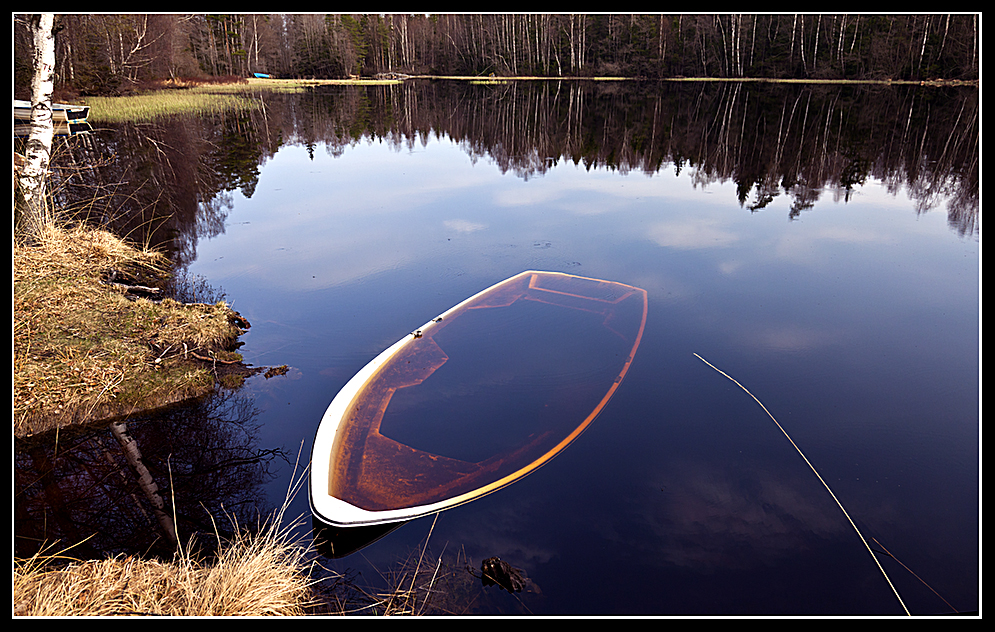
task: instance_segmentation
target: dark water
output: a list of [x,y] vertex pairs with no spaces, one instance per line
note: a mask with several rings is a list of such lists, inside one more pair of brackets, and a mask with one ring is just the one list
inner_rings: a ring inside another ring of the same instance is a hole
[[[266,114],[135,131],[107,130],[103,139],[133,135],[132,149],[159,133],[196,155],[184,164],[151,172],[171,198],[173,220],[155,226],[190,279],[227,300],[253,324],[241,352],[251,365],[289,365],[287,376],[253,378],[230,400],[246,423],[210,436],[237,438],[239,457],[265,460],[267,471],[211,484],[207,507],[279,504],[287,491],[298,449],[306,459],[317,424],[335,393],[371,358],[414,328],[485,287],[527,269],[553,270],[617,281],[647,289],[650,307],[643,341],[625,381],[591,427],[551,463],[506,489],[437,516],[410,522],[354,555],[324,563],[368,578],[418,550],[430,531],[433,555],[462,553],[474,564],[494,555],[526,571],[535,588],[515,595],[477,587],[471,596],[476,613],[595,614],[903,614],[900,603],[832,497],[759,405],[740,388],[695,357],[696,352],[748,388],[791,435],[869,540],[871,536],[949,601],[949,606],[891,559],[881,563],[913,615],[979,609],[979,256],[977,92],[734,87],[623,87],[574,84],[480,87],[436,83],[270,96]],[[176,438],[173,431],[143,441],[150,453]],[[308,514],[306,493],[300,493],[288,514]],[[264,457],[282,449],[291,462]]]

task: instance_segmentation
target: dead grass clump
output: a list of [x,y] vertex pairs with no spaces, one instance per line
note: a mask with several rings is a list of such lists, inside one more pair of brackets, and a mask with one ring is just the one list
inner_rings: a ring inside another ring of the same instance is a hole
[[239,361],[239,355],[230,353],[247,324],[222,302],[215,305],[182,305],[173,301],[129,300],[123,287],[105,282],[108,278],[126,279],[129,284],[150,285],[167,275],[168,261],[161,255],[133,247],[105,231],[80,227],[61,229],[53,226],[45,230],[37,246],[13,245],[14,353],[13,402],[15,436],[23,436],[56,427],[98,420],[165,405],[205,393],[214,386],[214,365]]
[[475,578],[467,571],[468,562],[464,552],[460,548],[452,559],[444,559],[444,554],[433,559],[421,554],[416,562],[412,557],[401,561],[383,575],[389,590],[372,592],[367,596],[371,603],[368,607],[371,614],[386,616],[421,616],[464,615],[472,613],[477,591]]
[[[475,601],[474,578],[468,571],[468,561],[462,548],[448,560],[444,559],[445,549],[436,559],[428,550],[428,544],[438,518],[437,513],[428,534],[420,550],[413,550],[406,559],[401,560],[381,575],[388,590],[358,590],[364,595],[364,599],[354,599],[352,603],[342,609],[348,612],[352,612],[386,616],[419,616],[464,615],[470,613]],[[356,602],[367,601],[365,605],[357,609]]]
[[287,531],[268,526],[261,534],[240,536],[222,548],[217,559],[209,563],[196,561],[190,554],[179,555],[175,562],[165,562],[126,557],[92,561],[76,561],[58,568],[52,566],[58,559],[37,556],[25,562],[15,563],[13,575],[14,616],[98,616],[123,615],[200,616],[232,616],[305,615],[312,600],[312,581],[305,558],[308,548],[287,539]]

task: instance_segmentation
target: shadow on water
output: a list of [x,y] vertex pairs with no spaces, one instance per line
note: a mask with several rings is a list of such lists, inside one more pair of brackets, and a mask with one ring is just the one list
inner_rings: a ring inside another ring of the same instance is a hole
[[358,527],[337,527],[323,522],[317,517],[312,515],[312,532],[315,549],[320,555],[333,559],[344,558],[372,544],[408,523],[400,522]]

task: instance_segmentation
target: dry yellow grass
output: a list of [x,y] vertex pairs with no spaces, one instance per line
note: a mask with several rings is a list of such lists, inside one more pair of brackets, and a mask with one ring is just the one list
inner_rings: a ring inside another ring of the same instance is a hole
[[39,555],[27,560],[15,560],[12,587],[14,616],[66,617],[71,616],[226,616],[416,616],[465,615],[471,612],[475,599],[475,578],[465,570],[468,562],[461,552],[454,561],[444,562],[442,556],[430,560],[416,550],[417,564],[409,557],[383,575],[389,589],[362,588],[341,575],[328,571],[316,572],[310,549],[301,542],[289,541],[287,532],[272,528],[255,535],[244,535],[223,546],[213,561],[198,561],[188,552],[169,562],[125,556],[102,560],[69,560],[59,555]]
[[236,92],[247,89],[234,83],[234,87],[215,86],[185,90],[161,90],[139,95],[112,97],[88,97],[85,103],[91,107],[89,119],[91,123],[149,122],[172,115],[189,114],[202,116],[222,112],[241,112],[261,107],[259,103]]
[[189,554],[181,554],[172,562],[123,557],[101,560],[85,560],[57,566],[60,557],[37,556],[24,562],[15,562],[13,576],[13,607],[15,616],[100,616],[123,615],[198,616],[236,616],[305,615],[312,601],[312,581],[306,559],[307,547],[287,539],[288,532],[273,525],[257,535],[243,535],[222,547],[217,558],[210,563],[197,561]]
[[240,357],[226,352],[242,333],[237,315],[223,303],[215,305],[182,305],[173,301],[129,300],[121,288],[105,282],[112,272],[141,281],[164,274],[169,264],[161,255],[134,247],[107,232],[80,227],[66,229],[49,226],[36,246],[13,245],[13,323],[14,345],[13,400],[14,432],[18,437],[60,426],[87,422],[171,403],[206,392],[215,385],[214,360],[233,361]]
[[236,528],[237,536],[221,544],[210,560],[198,560],[192,540],[171,562],[125,555],[103,560],[79,560],[68,558],[69,551],[53,554],[46,550],[27,560],[14,560],[12,589],[14,616],[169,616],[176,617],[293,616],[336,615],[386,616],[459,615],[472,611],[475,577],[467,571],[469,562],[461,552],[447,564],[426,554],[431,531],[420,549],[382,576],[388,590],[361,588],[345,575],[322,568],[314,551],[305,540],[293,538],[303,519],[281,527],[285,511],[304,478],[299,477],[281,507],[255,534]]

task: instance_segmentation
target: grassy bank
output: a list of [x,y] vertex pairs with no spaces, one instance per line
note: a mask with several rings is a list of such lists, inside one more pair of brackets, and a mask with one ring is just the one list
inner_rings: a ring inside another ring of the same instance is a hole
[[179,114],[204,115],[221,112],[238,112],[260,107],[258,102],[233,91],[215,87],[205,87],[186,90],[161,90],[138,95],[114,97],[88,97],[84,102],[91,107],[88,121],[94,124],[126,122],[149,122],[161,117]]
[[86,424],[146,409],[152,409],[206,393],[227,377],[225,369],[237,367],[241,357],[231,351],[248,324],[225,304],[181,304],[168,299],[156,300],[135,296],[136,290],[155,296],[154,285],[167,275],[168,262],[160,255],[136,248],[104,231],[80,227],[60,228],[50,226],[36,246],[13,246],[13,435],[25,436],[73,424]]
[[216,616],[386,616],[463,615],[471,613],[478,579],[465,570],[468,560],[460,554],[448,560],[426,556],[424,549],[381,573],[386,587],[375,588],[358,585],[355,577],[321,569],[307,545],[287,538],[289,531],[272,526],[257,534],[245,534],[222,544],[216,556],[204,561],[189,552],[181,552],[169,561],[123,556],[100,560],[75,560],[66,555],[39,555],[28,560],[14,560],[12,595],[13,616],[156,616],[193,617]]
[[256,535],[243,535],[223,545],[217,557],[209,562],[199,560],[189,552],[179,553],[174,561],[145,560],[134,557],[116,557],[111,559],[67,561],[64,556],[38,556],[26,561],[15,561],[13,576],[13,615],[18,616],[96,616],[129,615],[184,616],[226,616],[303,615],[314,606],[313,583],[306,560],[306,547],[287,539],[285,531],[273,526]]
[[[25,436],[72,424],[90,424],[139,409],[153,408],[210,391],[222,375],[217,366],[237,367],[240,357],[229,350],[247,324],[225,304],[189,304],[131,296],[137,291],[155,294],[152,284],[166,277],[168,264],[161,255],[137,248],[105,231],[79,226],[60,228],[50,224],[36,245],[13,244],[14,312],[13,435]],[[243,616],[304,614],[313,601],[312,578],[305,558],[307,547],[289,540],[276,519],[272,526],[222,544],[211,560],[199,560],[190,550],[179,552],[172,562],[123,556],[101,560],[73,560],[71,550],[56,555],[50,550],[26,560],[14,560],[13,609],[15,616],[100,616],[104,615]]]

